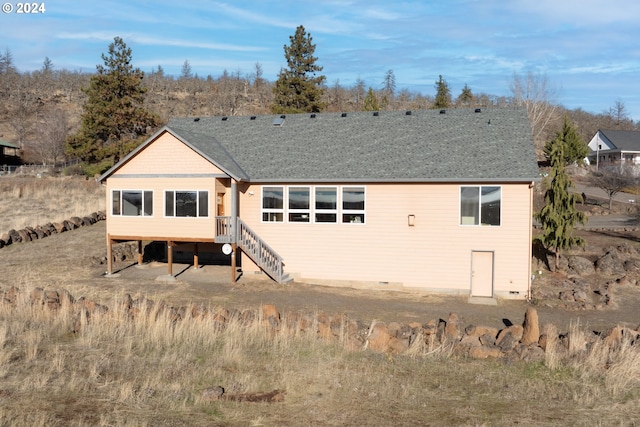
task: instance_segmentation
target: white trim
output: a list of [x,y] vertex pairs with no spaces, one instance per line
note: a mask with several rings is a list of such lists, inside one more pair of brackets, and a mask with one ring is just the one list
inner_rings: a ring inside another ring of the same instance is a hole
[[[163,199],[162,210],[164,218],[179,219],[185,218],[190,219],[208,219],[212,217],[211,212],[211,195],[212,191],[208,189],[169,189],[164,188],[162,192]],[[179,216],[175,214],[176,210],[176,193],[178,192],[187,193],[196,192],[196,216]],[[207,192],[207,216],[200,216],[200,192]],[[167,215],[166,209],[167,207],[167,192],[173,192],[173,215]]]
[[[108,210],[108,215],[112,217],[119,217],[134,218],[138,217],[143,218],[153,218],[155,215],[155,209],[156,209],[154,201],[155,195],[155,191],[152,189],[144,189],[138,188],[134,189],[128,188],[124,189],[120,188],[111,188],[109,196],[110,202]],[[123,203],[122,198],[124,192],[141,192],[141,215],[124,215],[124,207]],[[151,215],[145,215],[145,198],[144,196],[146,192],[150,192],[151,196],[152,204]],[[114,203],[113,194],[117,190],[120,194],[119,202],[120,206],[120,214],[114,214],[113,211],[113,201]]]

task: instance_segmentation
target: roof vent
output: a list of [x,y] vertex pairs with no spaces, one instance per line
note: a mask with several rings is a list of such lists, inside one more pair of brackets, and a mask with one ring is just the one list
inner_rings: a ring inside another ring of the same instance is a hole
[[445,109],[441,109],[439,112],[439,114],[446,114],[446,110]]
[[284,123],[285,119],[282,115],[281,117],[277,118],[276,117],[273,121],[273,126],[282,126]]
[[284,114],[280,116],[281,119],[285,119],[286,118],[286,114],[285,116]]
[[250,120],[256,120],[256,116],[254,115],[255,116],[250,116]]
[[316,114],[314,113],[312,114],[310,114],[310,118],[316,118]]
[[412,115],[412,111],[411,110],[407,110],[405,113],[405,115],[409,116]]
[[224,116],[220,119],[223,121],[227,121],[228,119],[228,117],[226,116]]
[[199,122],[200,120],[200,118],[198,117],[196,118],[194,118],[194,122]]
[[346,112],[342,112],[344,113],[341,113],[341,117],[347,117],[347,113]]
[[477,113],[481,113],[481,108],[476,108],[474,112]]
[[374,111],[376,112],[373,112],[373,116],[378,117],[379,116],[379,112],[378,111]]

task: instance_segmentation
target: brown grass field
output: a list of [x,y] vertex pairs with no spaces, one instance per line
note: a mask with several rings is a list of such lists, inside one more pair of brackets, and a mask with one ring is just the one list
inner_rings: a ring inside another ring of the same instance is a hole
[[[21,297],[14,307],[0,302],[0,426],[444,426],[570,425],[609,426],[637,425],[640,414],[640,347],[626,342],[613,348],[597,343],[585,350],[590,332],[587,325],[571,321],[569,351],[558,351],[559,343],[551,343],[543,362],[479,361],[453,355],[448,345],[434,347],[418,341],[405,356],[380,354],[365,350],[347,351],[342,336],[330,341],[319,339],[314,329],[282,327],[276,331],[257,322],[247,326],[235,319],[222,330],[212,318],[187,318],[175,323],[166,312],[144,311],[132,319],[118,306],[125,294],[174,304],[199,303],[213,311],[220,310],[226,292],[238,295],[233,301],[243,301],[255,288],[248,282],[223,287],[193,288],[180,281],[168,284],[124,277],[113,280],[101,277],[104,267],[92,261],[105,253],[103,223],[35,241],[0,248],[0,291],[15,285],[27,295],[35,288],[67,290],[77,298],[86,297],[111,307],[106,313],[80,319],[81,327],[77,330],[74,315],[64,306],[54,313]],[[51,188],[61,184],[66,190],[45,191],[42,184],[13,183],[0,177],[2,229],[24,221],[48,222],[43,213],[60,218],[87,214],[104,206],[102,190],[86,180],[36,181]],[[206,401],[203,390],[223,386],[228,394],[286,391],[282,402]],[[445,299],[425,298],[445,314],[451,311]],[[94,205],[75,205],[85,194],[97,194]],[[315,292],[301,284],[300,289],[278,288],[280,293]],[[405,297],[384,293],[389,306]],[[605,314],[615,325],[615,311]],[[260,304],[252,308],[259,319]],[[24,184],[22,191],[12,188]]]

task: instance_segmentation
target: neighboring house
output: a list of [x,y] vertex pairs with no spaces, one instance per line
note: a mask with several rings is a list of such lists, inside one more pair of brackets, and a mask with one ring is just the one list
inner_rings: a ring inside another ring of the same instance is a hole
[[[12,165],[19,164],[18,149],[19,151],[20,147],[11,143],[1,140],[0,141],[0,165],[10,164]],[[7,154],[6,149],[14,150],[10,153],[12,154]]]
[[636,165],[640,164],[640,131],[602,130],[598,130],[589,143],[590,153],[588,159],[590,164],[595,165],[608,165],[615,164],[619,165],[625,163]]
[[459,109],[443,110],[302,114],[276,116],[176,118],[99,178],[107,186],[107,235],[109,255],[113,241],[138,240],[140,253],[143,241],[166,242],[170,275],[174,248],[194,248],[194,265],[198,266],[198,254],[207,245],[219,252],[224,243],[229,251],[234,281],[237,261],[244,275],[262,272],[283,283],[292,278],[309,283],[376,288],[412,288],[485,297],[524,298],[529,295],[531,271],[532,189],[539,176],[528,117],[524,109]]

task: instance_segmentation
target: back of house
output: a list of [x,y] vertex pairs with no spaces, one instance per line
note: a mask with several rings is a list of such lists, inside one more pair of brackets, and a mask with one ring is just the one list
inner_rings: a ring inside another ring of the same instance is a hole
[[107,183],[109,212],[107,224],[108,241],[129,240],[167,242],[169,248],[179,244],[208,244],[219,252],[223,244],[230,244],[245,276],[257,273],[266,274],[278,281],[293,280],[320,284],[374,288],[413,288],[483,297],[525,298],[530,288],[532,189],[538,173],[529,123],[524,108],[362,112],[226,117],[176,118],[100,178]]

